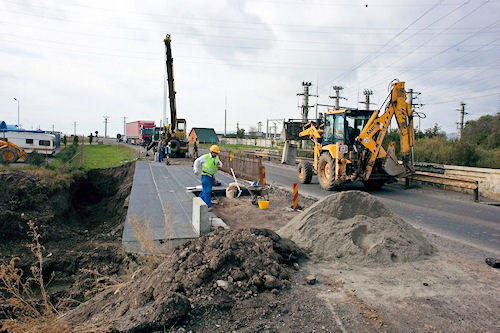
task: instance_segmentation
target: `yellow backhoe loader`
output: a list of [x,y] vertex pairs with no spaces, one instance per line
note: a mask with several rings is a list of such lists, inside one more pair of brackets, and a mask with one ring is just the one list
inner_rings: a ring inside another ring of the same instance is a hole
[[28,157],[28,155],[23,149],[11,142],[2,140],[0,138],[0,163],[13,163],[17,161],[19,159],[26,161]]
[[[403,82],[392,82],[391,92],[381,107],[385,107],[383,114],[378,111],[341,109],[325,113],[324,117],[316,122],[307,122],[299,136],[308,137],[315,142],[313,164],[306,161],[300,162],[298,166],[298,176],[301,183],[310,183],[313,175],[317,173],[320,186],[326,190],[332,190],[343,184],[354,181],[362,181],[367,189],[377,189],[399,176],[405,176],[414,172],[413,161],[413,150],[414,138],[413,117],[411,105],[406,102],[406,94]],[[400,134],[402,164],[396,158],[394,141],[386,149],[382,147],[382,142],[387,132],[393,116],[395,116]]]

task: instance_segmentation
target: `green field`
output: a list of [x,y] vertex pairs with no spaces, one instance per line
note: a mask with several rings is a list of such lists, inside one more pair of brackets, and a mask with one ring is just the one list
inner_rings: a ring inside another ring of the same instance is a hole
[[[88,170],[93,169],[109,168],[121,165],[128,162],[135,160],[135,150],[124,145],[117,144],[115,145],[84,145],[84,168]],[[80,163],[80,159],[78,156],[74,162]]]
[[[107,168],[118,166],[131,161],[136,160],[136,151],[124,145],[90,145],[86,144],[84,147],[84,151],[83,158],[84,162],[83,166],[84,170]],[[71,146],[69,145],[65,148],[56,156],[56,161],[52,164],[63,164],[63,160],[68,160],[71,155],[72,157],[74,152],[70,151]],[[81,162],[80,156],[78,154],[70,163],[72,167],[79,167]],[[78,146],[75,153],[79,153],[82,146]]]

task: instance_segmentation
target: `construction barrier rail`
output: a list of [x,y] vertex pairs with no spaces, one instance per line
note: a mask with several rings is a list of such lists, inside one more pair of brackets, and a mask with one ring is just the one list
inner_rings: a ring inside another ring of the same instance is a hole
[[[264,160],[271,161],[276,161],[281,162],[282,156],[281,154],[275,151],[244,151],[245,156],[255,156],[263,158]],[[298,163],[302,161],[307,161],[311,163],[315,160],[313,158],[303,157],[296,157],[296,163]]]
[[427,172],[417,171],[412,175],[406,178],[406,185],[409,185],[409,180],[415,180],[425,182],[434,183],[461,188],[469,189],[473,190],[474,196],[474,201],[479,201],[479,184],[478,180],[470,178],[451,176],[438,173],[433,173]]
[[218,155],[223,165],[220,169],[225,172],[231,174],[231,167],[234,172],[236,177],[252,181],[257,181],[261,179],[261,174],[262,160],[260,157],[252,156],[236,156],[229,152],[222,152]]

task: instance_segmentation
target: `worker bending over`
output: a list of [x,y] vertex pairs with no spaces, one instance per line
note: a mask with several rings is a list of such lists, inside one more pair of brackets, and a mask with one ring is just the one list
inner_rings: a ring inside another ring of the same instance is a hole
[[211,211],[211,198],[212,188],[214,181],[214,176],[218,169],[218,167],[222,167],[222,163],[219,159],[220,148],[216,145],[211,145],[209,154],[205,154],[196,159],[193,166],[194,170],[194,174],[197,175],[201,172],[201,177],[202,191],[199,196],[206,203]]

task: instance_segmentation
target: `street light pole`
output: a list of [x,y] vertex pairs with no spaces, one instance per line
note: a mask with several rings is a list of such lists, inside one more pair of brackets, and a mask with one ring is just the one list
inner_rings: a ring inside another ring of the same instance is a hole
[[18,115],[17,124],[19,130],[20,127],[19,112],[19,100],[18,98],[14,98],[14,99],[17,103],[17,110]]

